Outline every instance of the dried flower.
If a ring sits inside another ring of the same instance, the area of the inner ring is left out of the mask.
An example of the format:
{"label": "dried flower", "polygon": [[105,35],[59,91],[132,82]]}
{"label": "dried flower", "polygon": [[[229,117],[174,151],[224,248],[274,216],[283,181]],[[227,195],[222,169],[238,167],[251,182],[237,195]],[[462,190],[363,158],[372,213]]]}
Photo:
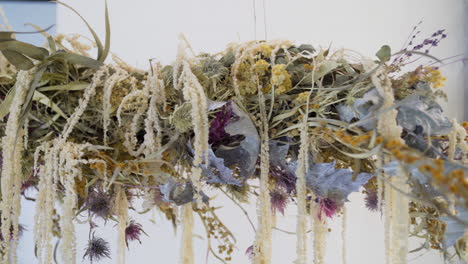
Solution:
{"label": "dried flower", "polygon": [[254,67],[254,71],[260,76],[262,76],[266,75],[267,72],[269,67],[270,66],[268,62],[264,60],[259,60],[255,63]]}
{"label": "dried flower", "polygon": [[225,131],[226,126],[231,122],[237,120],[238,116],[233,112],[232,108],[231,101],[230,101],[224,105],[219,112],[217,112],[214,119],[211,123],[209,131],[209,144],[212,144],[214,146],[224,145],[228,145],[234,141],[240,140],[242,136],[238,135],[231,136],[230,134]]}
{"label": "dried flower", "polygon": [[276,189],[270,192],[270,197],[272,209],[275,214],[277,210],[278,211],[284,215],[284,211],[288,201],[288,194],[283,191],[279,189]]}
{"label": "dried flower", "polygon": [[332,218],[336,213],[338,209],[338,207],[337,203],[333,200],[329,198],[323,198],[317,197],[315,201],[318,203],[319,203],[320,209],[319,207],[318,217],[321,221],[322,217],[322,216],[324,213],[326,217]]}
{"label": "dried flower", "polygon": [[272,68],[272,72],[271,83],[272,85],[276,86],[275,93],[279,95],[279,94],[283,94],[289,91],[292,87],[292,83],[290,78],[290,74],[287,72],[285,64],[277,64]]}
{"label": "dried flower", "polygon": [[366,194],[365,200],[365,204],[367,208],[371,211],[377,211],[378,207],[378,196],[376,191],[368,191]]}
{"label": "dried flower", "polygon": [[128,248],[128,242],[130,241],[139,240],[137,241],[141,244],[140,236],[143,234],[146,234],[142,228],[142,225],[132,220],[126,228],[125,231],[125,238],[127,246]]}
{"label": "dried flower", "polygon": [[111,258],[110,253],[109,243],[105,240],[101,238],[97,237],[95,237],[93,232],[93,234],[92,238],[88,241],[88,244],[85,250],[85,255],[84,253],[83,259],[87,258],[92,262],[95,260],[99,260],[105,257],[110,258]]}
{"label": "dried flower", "polygon": [[110,196],[107,194],[103,192],[97,191],[92,191],[88,196],[86,203],[86,207],[88,210],[92,215],[96,215],[104,219],[105,219],[109,216],[111,208],[110,200]]}
{"label": "dried flower", "polygon": [[245,253],[249,258],[250,260],[254,260],[253,259],[255,255],[254,249],[254,245],[249,246],[246,250]]}
{"label": "dried flower", "polygon": [[274,164],[270,164],[270,169],[269,173],[270,177],[274,179],[276,182],[277,186],[284,188],[288,194],[290,194],[295,190],[296,182],[296,176],[290,171]]}

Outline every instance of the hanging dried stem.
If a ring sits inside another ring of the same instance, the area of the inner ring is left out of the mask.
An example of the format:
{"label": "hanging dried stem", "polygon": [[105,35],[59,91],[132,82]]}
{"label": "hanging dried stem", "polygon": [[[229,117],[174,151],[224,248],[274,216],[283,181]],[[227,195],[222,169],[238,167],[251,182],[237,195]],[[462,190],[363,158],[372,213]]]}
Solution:
{"label": "hanging dried stem", "polygon": [[[11,104],[9,117],[5,129],[5,135],[2,139],[2,155],[3,161],[2,170],[1,191],[2,201],[0,205],[2,216],[1,232],[4,238],[1,243],[1,247],[3,255],[1,259],[2,263],[9,263],[10,251],[10,246],[12,250],[11,254],[14,264],[16,261],[16,253],[14,252],[15,246],[18,236],[18,221],[20,213],[20,192],[21,184],[23,176],[22,173],[23,133],[21,128],[20,120],[21,110],[32,81],[35,70],[34,68],[29,71],[20,71],[17,76],[17,80],[12,92],[15,93]],[[12,239],[7,239],[10,233],[12,228]]]}

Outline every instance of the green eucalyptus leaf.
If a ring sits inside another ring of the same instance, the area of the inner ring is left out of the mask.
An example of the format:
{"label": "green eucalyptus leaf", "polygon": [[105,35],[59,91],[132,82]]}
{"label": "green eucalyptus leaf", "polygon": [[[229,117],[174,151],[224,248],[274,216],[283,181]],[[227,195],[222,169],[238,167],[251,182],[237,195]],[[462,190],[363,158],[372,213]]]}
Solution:
{"label": "green eucalyptus leaf", "polygon": [[59,52],[52,55],[46,60],[49,60],[62,59],[71,63],[81,65],[86,67],[91,68],[97,69],[102,66],[102,63],[98,61],[88,57],[72,53]]}
{"label": "green eucalyptus leaf", "polygon": [[380,61],[385,62],[389,61],[391,56],[391,50],[390,46],[386,45],[383,45],[376,54]]}
{"label": "green eucalyptus leaf", "polygon": [[82,82],[75,82],[77,83],[72,83],[64,85],[59,85],[43,87],[37,89],[37,90],[42,92],[49,91],[76,91],[83,90],[90,85],[88,84],[90,83]]}
{"label": "green eucalyptus leaf", "polygon": [[55,41],[53,37],[52,36],[48,36],[47,39],[49,46],[50,49],[52,53],[55,53],[57,50]]}
{"label": "green eucalyptus leaf", "polygon": [[3,101],[1,102],[0,107],[0,120],[4,120],[2,119],[9,113],[11,104],[15,93],[15,88],[11,89]]}
{"label": "green eucalyptus leaf", "polygon": [[24,104],[23,104],[20,116],[20,125],[23,122],[31,105],[33,96],[36,89],[36,88],[41,80],[42,76],[48,65],[49,64],[42,64],[41,66],[37,68],[37,70],[34,75],[33,81],[31,83],[30,87],[26,96]]}
{"label": "green eucalyptus leaf", "polygon": [[17,68],[21,70],[27,70],[31,69],[34,65],[34,63],[28,58],[22,54],[18,52],[10,50],[2,50],[2,53],[8,61],[12,64]]}
{"label": "green eucalyptus leaf", "polygon": [[108,10],[107,1],[105,3],[105,22],[106,32],[104,48],[102,53],[100,57],[98,57],[98,61],[103,62],[104,62],[106,58],[108,55],[110,48],[110,39],[111,35],[110,22]]}
{"label": "green eucalyptus leaf", "polygon": [[10,40],[14,40],[15,38],[13,36],[14,32],[8,31],[0,31],[0,41]]}
{"label": "green eucalyptus leaf", "polygon": [[37,90],[34,93],[33,97],[33,101],[35,101],[45,105],[50,108],[62,117],[66,119],[68,119],[67,115],[53,102],[45,95]]}
{"label": "green eucalyptus leaf", "polygon": [[35,46],[31,44],[15,40],[11,40],[7,41],[1,41],[0,44],[0,50],[8,50],[15,51],[24,55],[31,58],[38,60],[42,60],[49,55],[49,53],[47,49]]}

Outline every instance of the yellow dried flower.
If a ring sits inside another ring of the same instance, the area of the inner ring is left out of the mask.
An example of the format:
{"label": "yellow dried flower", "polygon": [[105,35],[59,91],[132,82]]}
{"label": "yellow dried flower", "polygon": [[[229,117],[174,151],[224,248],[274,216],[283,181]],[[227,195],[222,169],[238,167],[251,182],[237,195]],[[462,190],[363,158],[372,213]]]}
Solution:
{"label": "yellow dried flower", "polygon": [[271,84],[276,86],[275,93],[278,94],[283,94],[287,92],[292,88],[292,84],[289,73],[287,72],[285,64],[278,64],[274,66],[273,65],[272,72]]}
{"label": "yellow dried flower", "polygon": [[240,94],[244,96],[254,94],[258,93],[257,92],[257,85],[256,85],[252,82],[251,69],[251,64],[247,63],[248,62],[244,62],[239,65],[237,76],[239,89]]}
{"label": "yellow dried flower", "polygon": [[299,95],[295,98],[294,103],[298,105],[300,105],[306,103],[307,99],[309,95],[309,92],[303,92],[299,94],[297,94]]}
{"label": "yellow dried flower", "polygon": [[262,44],[260,47],[260,54],[261,52],[264,57],[270,57],[272,52],[272,48],[271,46],[266,44]]}
{"label": "yellow dried flower", "polygon": [[269,66],[270,66],[268,62],[264,60],[259,60],[255,63],[254,67],[254,71],[261,77],[261,76],[265,76],[267,74]]}
{"label": "yellow dried flower", "polygon": [[443,76],[440,70],[436,67],[425,67],[425,78],[424,76],[423,80],[429,83],[431,83],[433,88],[440,88],[444,86],[445,85],[446,77]]}

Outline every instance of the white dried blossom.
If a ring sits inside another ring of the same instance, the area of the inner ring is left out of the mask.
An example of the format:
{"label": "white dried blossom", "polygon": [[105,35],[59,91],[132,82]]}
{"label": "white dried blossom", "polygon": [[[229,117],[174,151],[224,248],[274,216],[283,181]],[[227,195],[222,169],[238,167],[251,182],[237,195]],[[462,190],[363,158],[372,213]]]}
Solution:
{"label": "white dried blossom", "polygon": [[103,105],[103,127],[104,133],[103,142],[106,147],[108,143],[108,128],[110,123],[111,105],[111,98],[113,87],[118,83],[128,77],[128,73],[118,67],[114,67],[115,73],[108,77],[104,84],[103,89],[102,103]]}

